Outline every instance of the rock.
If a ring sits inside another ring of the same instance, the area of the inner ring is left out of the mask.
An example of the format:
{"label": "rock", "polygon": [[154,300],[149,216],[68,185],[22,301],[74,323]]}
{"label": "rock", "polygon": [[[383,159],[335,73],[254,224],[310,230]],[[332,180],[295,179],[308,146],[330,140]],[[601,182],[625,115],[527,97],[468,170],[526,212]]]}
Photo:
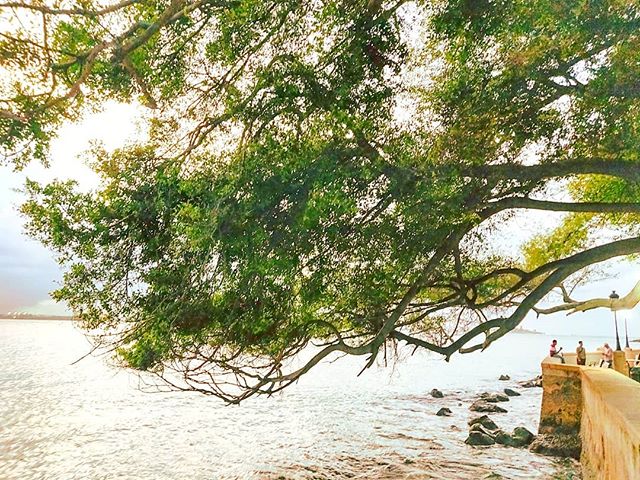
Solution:
{"label": "rock", "polygon": [[480,423],[476,423],[470,427],[469,432],[479,432],[492,437],[493,438],[496,432],[492,430],[485,427],[481,424]]}
{"label": "rock", "polygon": [[469,437],[465,440],[465,444],[476,446],[483,446],[496,444],[495,443],[494,439],[490,436],[480,432],[470,432]]}
{"label": "rock", "polygon": [[534,439],[530,445],[529,450],[535,453],[551,456],[568,457],[576,459],[580,459],[581,446],[580,437],[576,434],[541,434]]}
{"label": "rock", "polygon": [[476,424],[480,424],[486,428],[490,430],[496,430],[499,428],[498,427],[489,416],[485,415],[482,415],[482,416],[474,418],[470,420],[469,419],[468,425],[471,427]]}
{"label": "rock", "polygon": [[511,435],[501,430],[493,432],[493,437],[496,443],[507,446],[514,447],[524,447],[530,444],[535,437],[534,434],[523,427],[516,427]]}
{"label": "rock", "polygon": [[481,396],[482,401],[484,401],[492,403],[504,402],[509,401],[509,397],[506,395],[502,393],[489,393],[485,392],[481,394]]}
{"label": "rock", "polygon": [[438,416],[450,416],[452,415],[452,411],[448,408],[445,407],[441,408],[440,408],[436,414]]}
{"label": "rock", "polygon": [[534,434],[524,427],[516,427],[512,434],[512,438],[516,444],[513,446],[522,447],[530,445],[535,438]]}
{"label": "rock", "polygon": [[542,375],[540,375],[530,380],[518,383],[524,388],[542,387]]}
{"label": "rock", "polygon": [[510,376],[505,374],[501,375],[500,374],[499,380],[502,381],[506,381],[510,380]]}
{"label": "rock", "polygon": [[507,446],[514,446],[513,444],[514,442],[512,437],[508,434],[502,430],[498,430],[498,431],[494,433],[494,439],[496,443]]}
{"label": "rock", "polygon": [[507,410],[493,403],[490,403],[483,400],[477,400],[470,406],[470,410],[479,412],[496,413],[506,413]]}
{"label": "rock", "polygon": [[442,392],[435,388],[430,392],[430,395],[434,398],[443,398],[443,396],[444,396]]}
{"label": "rock", "polygon": [[520,393],[516,391],[509,388],[505,388],[504,391],[505,394],[510,397],[518,396],[522,395]]}
{"label": "rock", "polygon": [[453,431],[459,431],[462,429],[456,425],[451,425],[450,428]]}

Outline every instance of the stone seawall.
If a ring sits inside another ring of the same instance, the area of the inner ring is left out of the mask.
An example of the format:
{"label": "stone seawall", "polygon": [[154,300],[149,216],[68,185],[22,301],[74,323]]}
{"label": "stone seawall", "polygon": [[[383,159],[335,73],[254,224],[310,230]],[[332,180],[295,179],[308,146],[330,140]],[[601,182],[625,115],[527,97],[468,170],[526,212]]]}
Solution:
{"label": "stone seawall", "polygon": [[640,384],[611,369],[561,364],[546,361],[542,363],[543,381],[543,394],[539,432],[549,434],[571,434],[579,432],[582,443],[582,452],[580,458],[584,480],[629,479],[640,479]]}
{"label": "stone seawall", "polygon": [[580,367],[576,365],[572,365],[549,363],[543,363],[543,376],[542,381],[543,395],[539,428],[539,433],[548,434],[567,433],[565,434],[579,433],[580,427],[582,404],[582,397]]}
{"label": "stone seawall", "polygon": [[640,384],[612,370],[593,368],[585,368],[582,372],[582,388],[583,404],[581,430],[582,444],[581,462],[584,480],[599,479],[640,479]]}

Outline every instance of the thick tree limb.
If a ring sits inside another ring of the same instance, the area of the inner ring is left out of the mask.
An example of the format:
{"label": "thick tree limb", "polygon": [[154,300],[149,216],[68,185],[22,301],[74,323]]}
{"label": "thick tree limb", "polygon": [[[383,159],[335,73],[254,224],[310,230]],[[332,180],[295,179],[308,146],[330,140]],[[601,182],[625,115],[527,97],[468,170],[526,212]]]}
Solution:
{"label": "thick tree limb", "polygon": [[486,178],[510,179],[522,181],[538,181],[543,179],[565,177],[574,175],[597,174],[615,176],[636,182],[640,181],[640,162],[621,160],[607,160],[590,158],[565,161],[544,163],[532,165],[512,164],[513,163],[474,166],[469,169],[469,174]]}
{"label": "thick tree limb", "polygon": [[547,201],[531,199],[526,197],[515,197],[493,202],[497,205],[500,205],[501,209],[505,210],[510,209],[526,209],[567,212],[615,213],[640,213],[640,203],[618,203],[596,202],[581,202],[583,203]]}
{"label": "thick tree limb", "polygon": [[0,3],[0,8],[9,8],[30,10],[40,12],[44,14],[55,15],[74,15],[90,17],[94,17],[101,16],[118,11],[129,6],[140,2],[142,0],[124,0],[124,1],[96,10],[85,9],[81,8],[69,8],[69,9],[49,7],[45,5],[41,5],[23,2],[10,2]]}
{"label": "thick tree limb", "polygon": [[617,299],[603,298],[596,298],[583,301],[577,301],[569,302],[545,309],[537,309],[538,314],[548,314],[563,311],[570,310],[567,315],[579,312],[582,312],[598,308],[607,308],[613,311],[628,310],[635,308],[640,301],[640,280],[629,293],[623,297]]}

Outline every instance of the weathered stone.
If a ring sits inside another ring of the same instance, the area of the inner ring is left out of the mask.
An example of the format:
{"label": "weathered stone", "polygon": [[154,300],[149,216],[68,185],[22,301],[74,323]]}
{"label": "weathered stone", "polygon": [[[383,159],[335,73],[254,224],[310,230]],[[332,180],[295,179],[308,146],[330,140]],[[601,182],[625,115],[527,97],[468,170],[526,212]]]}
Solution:
{"label": "weathered stone", "polygon": [[531,443],[529,448],[532,452],[544,455],[563,457],[570,457],[576,459],[580,459],[581,445],[579,436],[572,434],[540,434]]}
{"label": "weathered stone", "polygon": [[490,436],[480,432],[475,431],[470,433],[468,437],[465,441],[466,444],[474,446],[483,446],[496,444],[495,443],[494,439]]}
{"label": "weathered stone", "polygon": [[492,435],[496,443],[507,446],[514,447],[524,447],[530,444],[535,437],[530,431],[523,427],[517,427],[511,435],[501,430],[494,431]]}
{"label": "weathered stone", "polygon": [[514,390],[509,388],[505,388],[504,391],[504,393],[508,396],[512,397],[521,395],[520,393]]}
{"label": "weathered stone", "polygon": [[495,432],[493,437],[495,442],[502,445],[509,446],[513,446],[514,441],[512,437],[507,433],[502,430],[499,430]]}
{"label": "weathered stone", "polygon": [[501,375],[500,374],[499,380],[502,381],[506,381],[510,380],[510,376],[505,374]]}
{"label": "weathered stone", "polygon": [[477,400],[470,406],[470,410],[479,412],[496,413],[506,413],[507,410],[493,403],[490,403],[483,400]]}
{"label": "weathered stone", "polygon": [[468,425],[471,427],[476,424],[480,424],[486,428],[490,430],[497,430],[498,427],[489,416],[485,415],[481,415],[483,416],[473,418],[473,419],[469,420]]}
{"label": "weathered stone", "polygon": [[452,415],[452,411],[448,408],[446,407],[442,407],[444,408],[440,408],[436,414],[438,416],[450,416]]}
{"label": "weathered stone", "polygon": [[481,424],[480,423],[476,423],[470,427],[469,432],[479,432],[487,435],[493,437],[495,432],[492,430],[488,429]]}
{"label": "weathered stone", "polygon": [[481,399],[484,401],[492,403],[504,402],[509,401],[509,397],[506,395],[502,393],[489,393],[485,392],[481,394]]}
{"label": "weathered stone", "polygon": [[515,444],[514,446],[521,447],[527,446],[532,443],[535,437],[534,434],[524,427],[516,427],[512,434],[512,438]]}
{"label": "weathered stone", "polygon": [[528,381],[519,382],[519,385],[523,387],[523,388],[527,388],[542,387],[542,375],[540,375]]}
{"label": "weathered stone", "polygon": [[435,398],[443,398],[443,393],[439,390],[435,388],[430,392],[430,395]]}

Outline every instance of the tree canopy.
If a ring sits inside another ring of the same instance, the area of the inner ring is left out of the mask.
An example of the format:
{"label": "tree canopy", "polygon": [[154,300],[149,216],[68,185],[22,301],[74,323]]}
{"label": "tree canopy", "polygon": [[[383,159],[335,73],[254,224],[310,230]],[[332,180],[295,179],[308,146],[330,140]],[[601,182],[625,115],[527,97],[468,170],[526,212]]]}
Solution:
{"label": "tree canopy", "polygon": [[[23,207],[31,234],[56,251],[67,272],[55,298],[67,302],[98,341],[113,348],[124,365],[158,374],[170,387],[213,394],[231,402],[284,389],[326,357],[336,353],[365,356],[364,369],[399,342],[445,355],[481,350],[516,327],[530,311],[546,312],[539,304],[555,289],[562,290],[564,303],[553,310],[581,308],[564,285],[596,263],[640,252],[640,132],[640,5],[609,0],[428,1],[336,0],[126,0],[112,4],[74,0],[55,2],[0,2],[0,67],[2,71],[0,117],[3,159],[19,168],[30,161],[47,161],[47,149],[59,126],[99,108],[110,98],[148,108],[149,137],[113,153],[95,151],[93,165],[102,180],[99,190],[83,194],[71,182],[26,185],[31,198]],[[513,213],[531,210],[564,212],[559,228],[531,239],[519,257],[490,247],[505,240],[504,226]],[[310,358],[295,360],[311,349]]]}

